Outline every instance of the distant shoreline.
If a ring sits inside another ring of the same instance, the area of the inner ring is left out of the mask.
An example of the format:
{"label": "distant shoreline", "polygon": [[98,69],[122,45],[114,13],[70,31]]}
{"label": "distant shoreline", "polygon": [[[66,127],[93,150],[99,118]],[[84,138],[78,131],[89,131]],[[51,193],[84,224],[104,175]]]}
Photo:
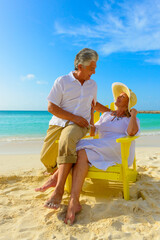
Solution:
{"label": "distant shoreline", "polygon": [[[30,112],[44,112],[50,114],[48,115],[52,115],[46,110],[0,110],[0,112],[27,112],[25,113]],[[147,113],[156,114],[160,114],[160,110],[141,110],[137,112],[140,113]]]}
{"label": "distant shoreline", "polygon": [[160,111],[138,111],[138,113],[147,113],[156,114],[160,114]]}

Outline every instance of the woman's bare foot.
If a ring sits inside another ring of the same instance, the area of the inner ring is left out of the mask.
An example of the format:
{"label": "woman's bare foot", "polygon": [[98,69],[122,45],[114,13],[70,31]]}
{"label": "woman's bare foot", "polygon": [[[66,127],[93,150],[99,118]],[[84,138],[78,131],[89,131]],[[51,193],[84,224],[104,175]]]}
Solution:
{"label": "woman's bare foot", "polygon": [[56,171],[47,181],[43,186],[35,189],[36,192],[41,191],[39,192],[44,192],[45,191],[49,188],[51,187],[55,187],[57,183],[57,181],[58,175]]}
{"label": "woman's bare foot", "polygon": [[72,225],[75,219],[75,217],[76,213],[80,212],[82,208],[82,207],[79,202],[79,201],[73,198],[72,197],[69,203],[66,216],[64,222],[69,225]]}
{"label": "woman's bare foot", "polygon": [[56,190],[55,188],[55,191],[54,191],[49,199],[50,200],[48,200],[45,202],[44,207],[52,209],[56,209],[55,210],[59,208],[60,206],[63,194],[64,191]]}

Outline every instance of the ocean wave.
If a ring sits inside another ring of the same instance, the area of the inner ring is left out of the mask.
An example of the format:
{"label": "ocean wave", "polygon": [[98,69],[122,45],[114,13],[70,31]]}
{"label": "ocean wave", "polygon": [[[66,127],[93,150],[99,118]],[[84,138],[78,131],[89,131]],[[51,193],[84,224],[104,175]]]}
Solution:
{"label": "ocean wave", "polygon": [[[45,137],[46,136],[42,136],[43,135],[39,136],[6,136],[0,137],[0,142],[18,142],[33,141],[43,141]],[[141,131],[140,135],[143,136],[155,136],[160,135],[160,131]]]}
{"label": "ocean wave", "polygon": [[30,136],[25,137],[21,136],[17,137],[13,136],[14,137],[2,137],[0,138],[0,142],[18,142],[23,141],[21,142],[28,141],[43,141],[44,139],[44,137],[42,136],[38,136],[32,137],[34,136],[30,137]]}

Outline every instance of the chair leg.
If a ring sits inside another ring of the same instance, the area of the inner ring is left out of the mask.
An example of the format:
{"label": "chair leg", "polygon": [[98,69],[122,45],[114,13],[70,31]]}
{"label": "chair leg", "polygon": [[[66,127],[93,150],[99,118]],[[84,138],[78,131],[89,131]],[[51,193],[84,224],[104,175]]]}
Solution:
{"label": "chair leg", "polygon": [[124,173],[123,184],[123,188],[124,198],[125,200],[129,200],[130,199],[129,188],[129,183],[128,178],[126,173]]}
{"label": "chair leg", "polygon": [[127,200],[131,199],[130,198],[129,193],[129,187],[128,172],[128,163],[129,151],[131,143],[121,143],[121,149],[122,165],[122,171],[123,187],[124,199]]}
{"label": "chair leg", "polygon": [[72,172],[71,170],[67,178],[65,185],[65,190],[69,193],[71,193],[72,183]]}
{"label": "chair leg", "polygon": [[133,163],[133,168],[135,172],[136,170],[136,155],[135,155]]}

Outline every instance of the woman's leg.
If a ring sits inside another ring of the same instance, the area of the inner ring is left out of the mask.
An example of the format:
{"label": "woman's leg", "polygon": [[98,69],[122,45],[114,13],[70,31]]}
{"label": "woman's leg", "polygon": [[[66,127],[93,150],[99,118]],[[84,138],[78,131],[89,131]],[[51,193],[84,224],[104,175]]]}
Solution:
{"label": "woman's leg", "polygon": [[39,192],[44,192],[45,191],[49,188],[51,187],[55,187],[57,183],[58,175],[58,169],[57,169],[52,176],[50,176],[48,180],[47,179],[47,183],[46,181],[41,187],[35,189],[36,192],[41,191]]}
{"label": "woman's leg", "polygon": [[78,158],[77,162],[73,168],[72,175],[72,187],[70,201],[68,207],[66,216],[64,222],[67,224],[73,224],[73,223],[75,219],[75,214],[81,210],[81,206],[79,200],[80,194],[84,181],[85,178],[88,172],[89,167],[87,155],[85,151],[86,150],[81,150],[79,151],[78,152]]}

